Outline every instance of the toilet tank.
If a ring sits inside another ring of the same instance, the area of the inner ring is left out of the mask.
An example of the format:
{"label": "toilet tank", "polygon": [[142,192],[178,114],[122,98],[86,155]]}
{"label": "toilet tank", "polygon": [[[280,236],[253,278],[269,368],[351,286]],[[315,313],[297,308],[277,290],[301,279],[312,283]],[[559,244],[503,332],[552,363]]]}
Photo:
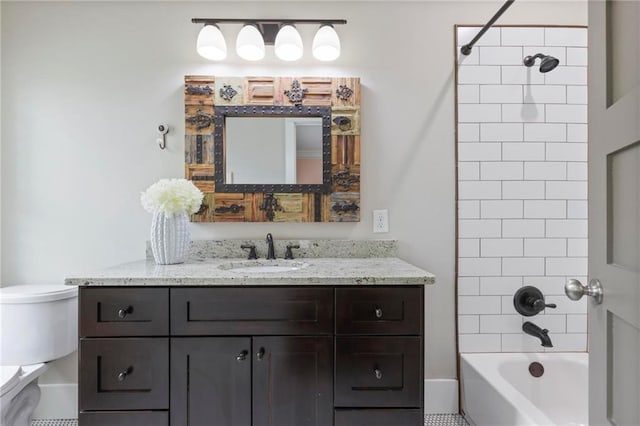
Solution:
{"label": "toilet tank", "polygon": [[78,337],[77,316],[77,299],[78,291],[77,287],[58,285],[21,285],[0,288],[0,365],[25,365],[50,361],[65,356],[76,350]]}

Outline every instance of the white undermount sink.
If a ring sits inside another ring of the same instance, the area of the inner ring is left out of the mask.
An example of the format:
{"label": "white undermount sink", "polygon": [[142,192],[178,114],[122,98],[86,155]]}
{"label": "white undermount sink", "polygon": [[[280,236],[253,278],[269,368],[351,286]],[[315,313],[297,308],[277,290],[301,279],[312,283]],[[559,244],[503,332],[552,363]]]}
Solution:
{"label": "white undermount sink", "polygon": [[281,261],[255,260],[257,261],[235,262],[220,265],[219,269],[237,273],[254,273],[258,274],[263,273],[281,273],[295,271],[309,266],[309,264],[307,263],[295,261]]}

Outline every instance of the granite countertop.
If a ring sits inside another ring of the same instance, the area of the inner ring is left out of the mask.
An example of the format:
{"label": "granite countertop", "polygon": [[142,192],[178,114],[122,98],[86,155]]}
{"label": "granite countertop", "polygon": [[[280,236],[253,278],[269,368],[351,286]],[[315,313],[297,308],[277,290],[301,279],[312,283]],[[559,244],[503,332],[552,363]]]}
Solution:
{"label": "granite countertop", "polygon": [[[293,260],[255,260],[251,261],[241,258],[209,258],[191,259],[182,264],[170,265],[158,265],[151,259],[142,260],[123,264],[94,273],[65,279],[66,285],[91,286],[231,286],[245,285],[249,286],[272,285],[417,285],[432,284],[436,281],[433,275],[396,257],[340,258],[316,258],[300,258]],[[298,269],[283,272],[249,272],[235,271],[230,268],[260,265],[291,267]]]}

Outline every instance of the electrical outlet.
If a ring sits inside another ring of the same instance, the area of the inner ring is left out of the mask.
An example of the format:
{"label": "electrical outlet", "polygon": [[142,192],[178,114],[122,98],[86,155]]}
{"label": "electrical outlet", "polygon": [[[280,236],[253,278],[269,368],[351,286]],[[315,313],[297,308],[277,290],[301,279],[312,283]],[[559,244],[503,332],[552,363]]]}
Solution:
{"label": "electrical outlet", "polygon": [[389,231],[388,209],[382,210],[373,210],[373,233],[385,233]]}

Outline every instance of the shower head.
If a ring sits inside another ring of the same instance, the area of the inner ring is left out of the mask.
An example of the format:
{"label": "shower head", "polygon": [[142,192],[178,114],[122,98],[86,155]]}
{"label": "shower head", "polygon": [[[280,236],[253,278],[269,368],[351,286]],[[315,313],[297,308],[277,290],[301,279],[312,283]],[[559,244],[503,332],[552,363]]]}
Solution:
{"label": "shower head", "polygon": [[550,71],[556,68],[559,64],[559,60],[554,57],[549,55],[545,55],[541,53],[537,54],[532,56],[526,56],[523,61],[523,64],[528,67],[533,66],[537,58],[541,58],[540,66],[539,70],[542,74]]}

